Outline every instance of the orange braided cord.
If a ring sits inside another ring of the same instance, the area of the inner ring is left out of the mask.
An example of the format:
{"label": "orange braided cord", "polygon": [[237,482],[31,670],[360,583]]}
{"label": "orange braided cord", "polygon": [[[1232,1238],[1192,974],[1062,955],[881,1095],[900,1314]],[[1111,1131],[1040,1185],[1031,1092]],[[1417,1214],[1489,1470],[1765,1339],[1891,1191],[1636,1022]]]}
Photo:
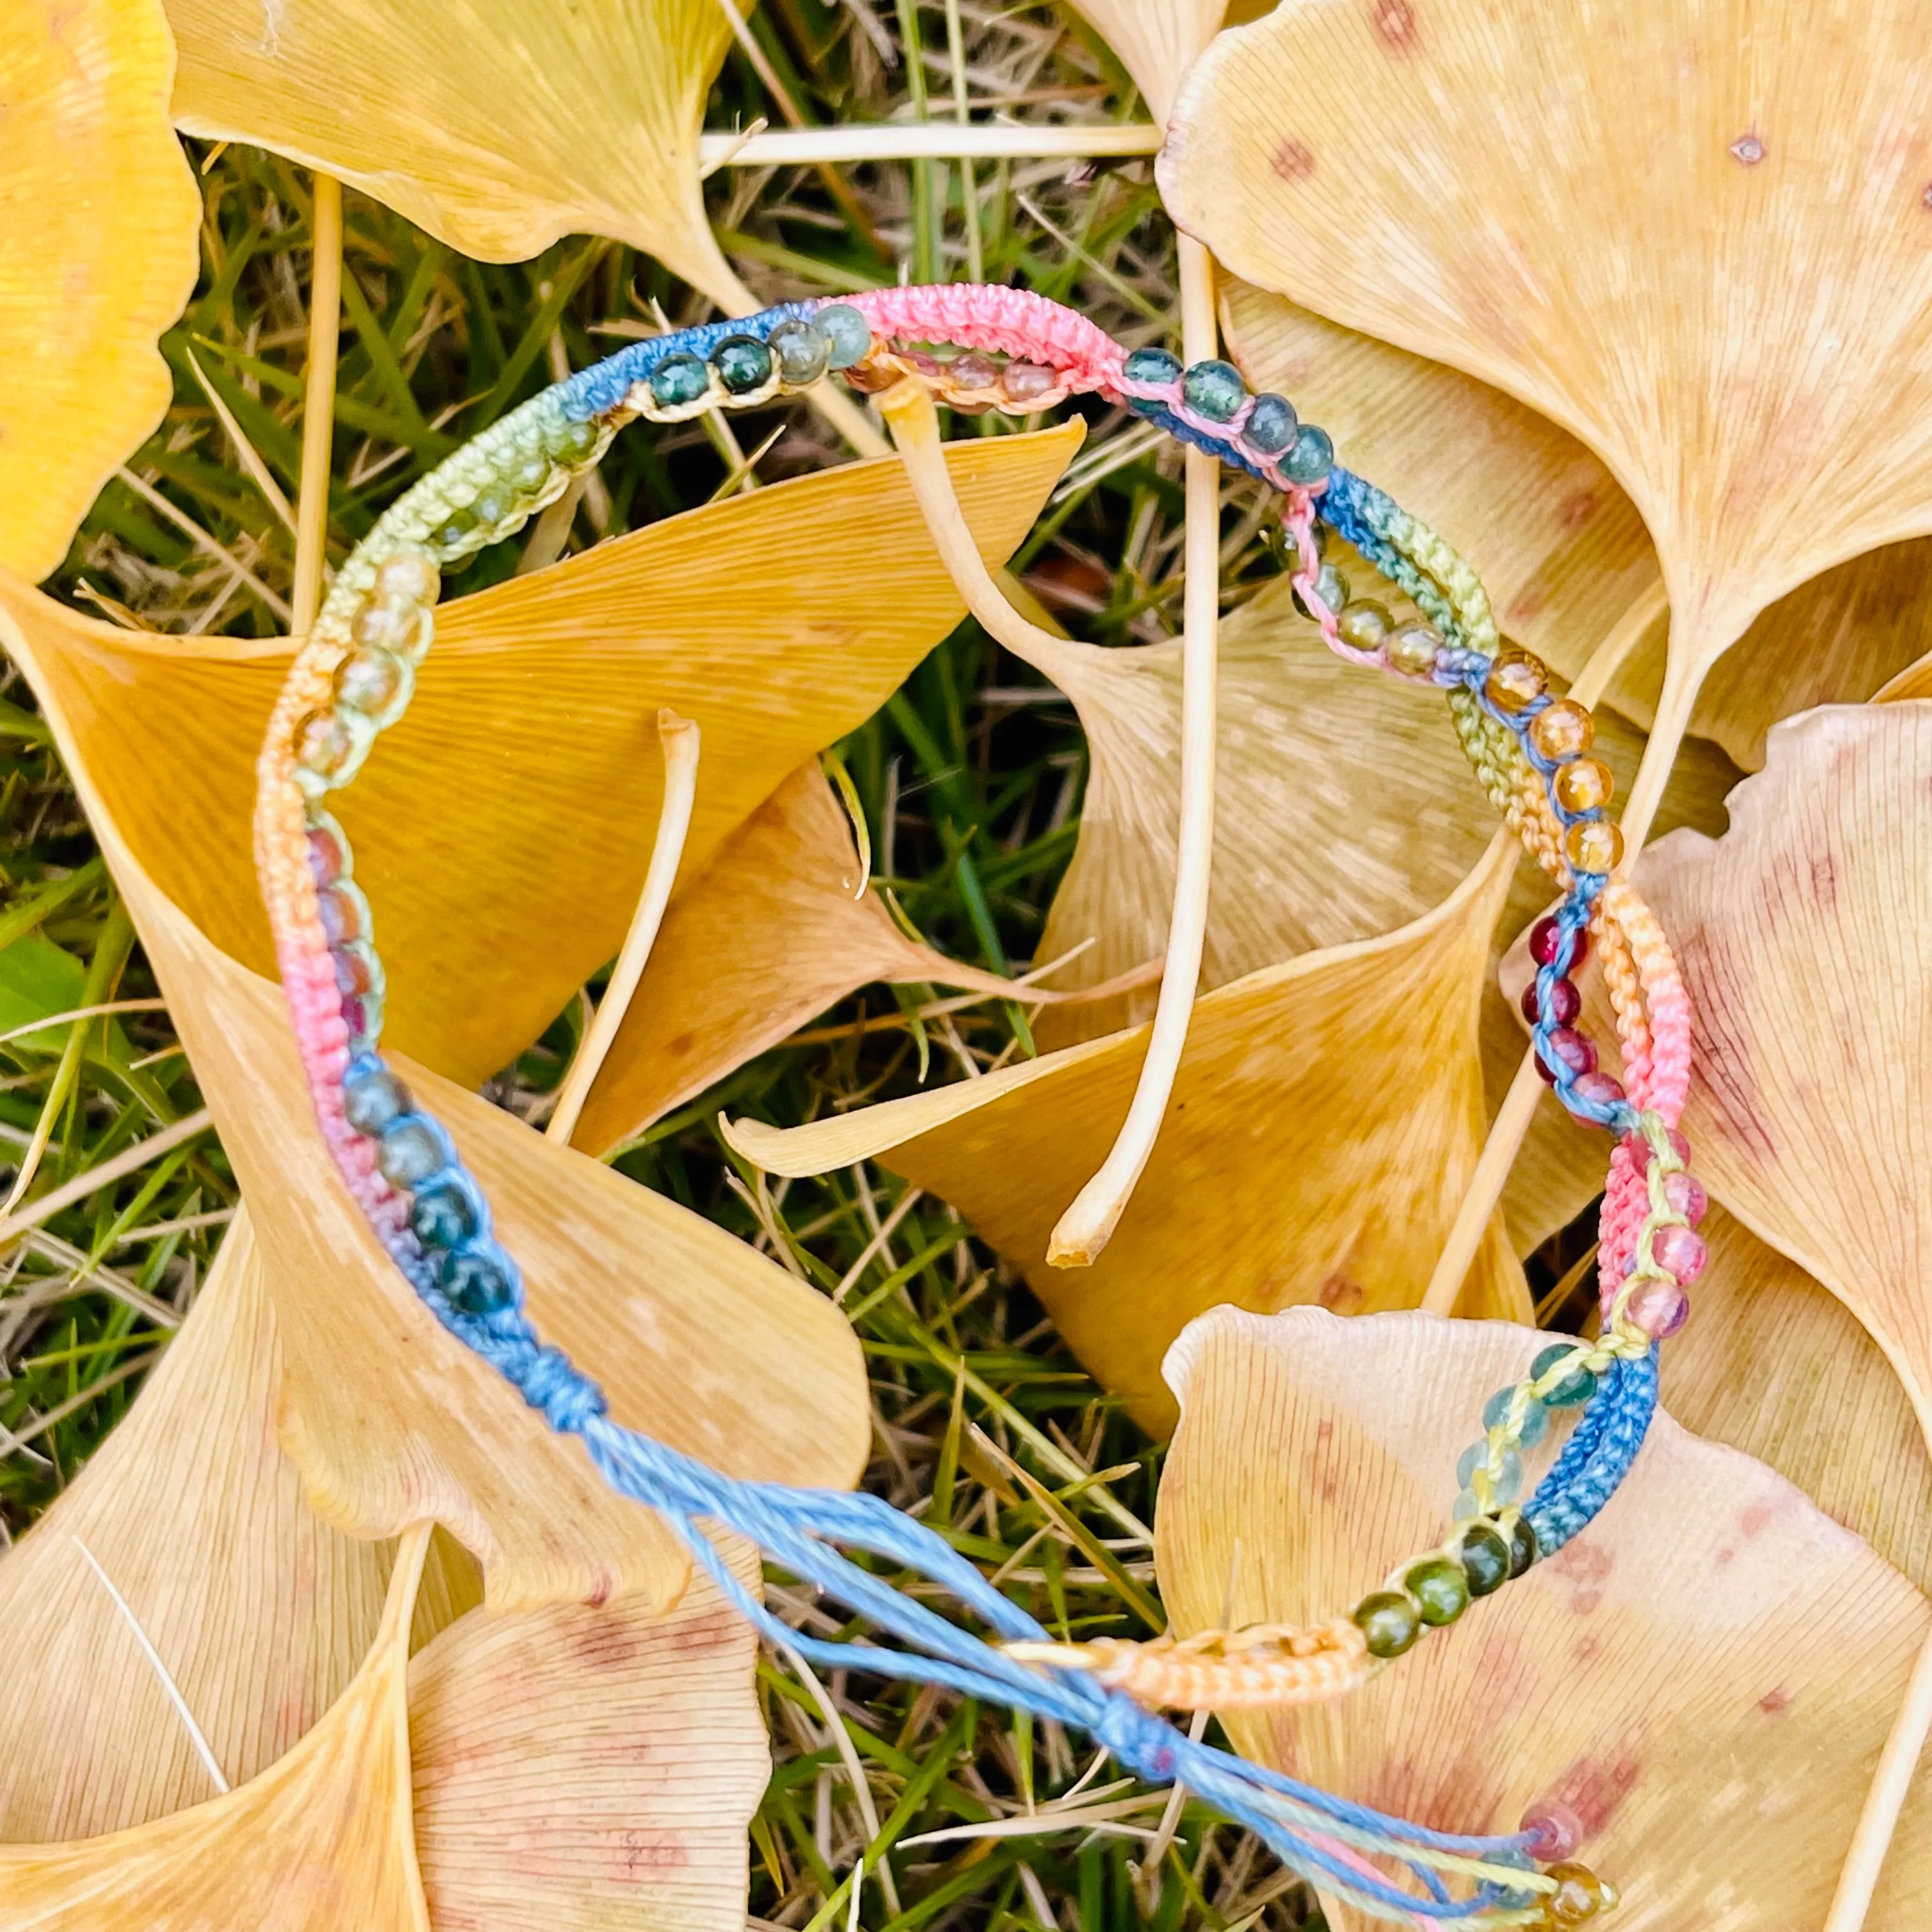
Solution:
{"label": "orange braided cord", "polygon": [[1362,1630],[1352,1619],[1342,1618],[1312,1628],[1260,1624],[1226,1631],[1210,1630],[1180,1640],[1167,1635],[1147,1642],[1104,1638],[1078,1645],[1015,1643],[1004,1648],[1021,1661],[1090,1670],[1103,1684],[1123,1690],[1147,1708],[1218,1711],[1280,1708],[1326,1701],[1358,1688],[1376,1667]]}

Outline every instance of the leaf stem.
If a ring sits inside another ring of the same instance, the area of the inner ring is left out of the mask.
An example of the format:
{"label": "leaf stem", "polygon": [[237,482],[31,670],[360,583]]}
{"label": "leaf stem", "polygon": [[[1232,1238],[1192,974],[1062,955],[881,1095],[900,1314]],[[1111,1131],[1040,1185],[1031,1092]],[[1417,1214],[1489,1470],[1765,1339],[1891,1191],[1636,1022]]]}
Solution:
{"label": "leaf stem", "polygon": [[301,638],[310,629],[320,604],[326,560],[334,397],[341,313],[343,220],[340,182],[318,172],[313,182],[313,239],[308,346],[294,574],[289,618],[291,634]]}

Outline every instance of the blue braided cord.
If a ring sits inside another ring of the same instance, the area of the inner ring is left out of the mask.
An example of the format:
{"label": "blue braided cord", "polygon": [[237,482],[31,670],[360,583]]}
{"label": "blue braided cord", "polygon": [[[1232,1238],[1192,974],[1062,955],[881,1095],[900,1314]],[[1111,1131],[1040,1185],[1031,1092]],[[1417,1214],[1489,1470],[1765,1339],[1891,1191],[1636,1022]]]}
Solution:
{"label": "blue braided cord", "polygon": [[1391,497],[1352,472],[1336,465],[1330,469],[1327,488],[1317,505],[1318,514],[1384,577],[1412,600],[1454,647],[1462,646],[1465,634],[1449,600],[1433,580],[1394,548],[1384,535],[1388,514],[1400,508]]}
{"label": "blue braided cord", "polygon": [[1525,1513],[1544,1556],[1561,1548],[1594,1520],[1622,1481],[1642,1447],[1659,1400],[1658,1352],[1654,1345],[1641,1359],[1619,1358],[1611,1364],[1585,1418],[1562,1456],[1539,1486]]}
{"label": "blue braided cord", "polygon": [[724,320],[688,328],[631,344],[608,358],[576,372],[549,392],[568,420],[584,422],[617,408],[633,383],[647,378],[657,364],[672,353],[685,353],[707,358],[718,344],[731,335],[748,334],[763,340],[782,321],[808,319],[824,303],[809,300],[778,305],[745,318]]}

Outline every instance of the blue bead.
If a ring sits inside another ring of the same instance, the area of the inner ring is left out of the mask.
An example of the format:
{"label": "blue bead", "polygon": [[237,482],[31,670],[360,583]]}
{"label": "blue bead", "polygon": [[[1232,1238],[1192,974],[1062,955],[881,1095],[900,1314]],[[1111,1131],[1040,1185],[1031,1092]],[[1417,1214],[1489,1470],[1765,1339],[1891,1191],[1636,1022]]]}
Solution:
{"label": "blue bead", "polygon": [[1183,366],[1178,358],[1164,350],[1148,346],[1132,352],[1126,358],[1123,371],[1129,380],[1141,384],[1165,386],[1173,382],[1180,376]]}
{"label": "blue bead", "polygon": [[377,1164],[386,1178],[397,1187],[413,1190],[442,1168],[446,1161],[441,1137],[428,1121],[418,1116],[405,1114],[398,1118],[383,1132],[378,1146]]}
{"label": "blue bead", "polygon": [[650,372],[650,385],[653,400],[663,407],[686,407],[702,400],[709,392],[709,374],[706,364],[696,356],[680,353],[667,356]]}
{"label": "blue bead", "polygon": [[[1588,1369],[1579,1367],[1542,1400],[1550,1408],[1576,1407],[1588,1401],[1596,1391],[1597,1376]],[[1529,1371],[1532,1380],[1538,1380],[1556,1364],[1576,1353],[1576,1343],[1558,1343],[1538,1354]]]}
{"label": "blue bead", "polygon": [[516,1298],[516,1282],[504,1259],[484,1250],[471,1249],[444,1255],[438,1268],[438,1284],[452,1301],[465,1312],[477,1315],[490,1314],[513,1304]]}
{"label": "blue bead", "polygon": [[1293,446],[1282,460],[1281,469],[1291,482],[1310,485],[1324,479],[1334,464],[1333,442],[1326,432],[1312,424],[1301,424]]}
{"label": "blue bead", "polygon": [[1231,362],[1210,358],[1190,365],[1183,376],[1183,401],[1197,414],[1216,422],[1228,422],[1238,412],[1247,394],[1238,370]]}
{"label": "blue bead", "polygon": [[728,337],[713,350],[711,361],[728,392],[736,397],[758,390],[770,380],[775,363],[772,352],[763,341],[750,335],[740,334]]}
{"label": "blue bead", "polygon": [[1250,447],[1266,454],[1273,454],[1289,448],[1297,439],[1299,426],[1296,410],[1286,398],[1270,392],[1257,396],[1254,407],[1243,430],[1243,438]]}
{"label": "blue bead", "polygon": [[835,370],[849,368],[864,359],[871,352],[873,339],[870,325],[860,311],[847,304],[830,304],[816,312],[812,319],[830,339],[831,346],[829,367]]}
{"label": "blue bead", "polygon": [[378,1068],[354,1076],[345,1083],[343,1091],[345,1114],[352,1128],[365,1136],[374,1137],[382,1134],[396,1118],[408,1112],[412,1102],[406,1088],[386,1069]]}
{"label": "blue bead", "polygon": [[[1496,1507],[1514,1502],[1520,1491],[1523,1479],[1522,1460],[1514,1449],[1505,1448],[1501,1457],[1501,1474],[1492,1482],[1491,1489]],[[1488,1465],[1488,1444],[1485,1441],[1470,1444],[1459,1458],[1456,1474],[1458,1484],[1473,1489],[1476,1472]]]}
{"label": "blue bead", "polygon": [[[1548,1429],[1548,1414],[1544,1403],[1532,1396],[1527,1402],[1519,1440],[1523,1448],[1534,1448],[1544,1439]],[[1505,1422],[1515,1390],[1513,1385],[1497,1390],[1486,1402],[1481,1414],[1485,1427],[1496,1427]]]}
{"label": "blue bead", "polygon": [[477,1217],[466,1193],[459,1185],[448,1184],[428,1187],[416,1193],[411,1208],[410,1223],[412,1232],[425,1247],[445,1250],[455,1248],[477,1233]]}

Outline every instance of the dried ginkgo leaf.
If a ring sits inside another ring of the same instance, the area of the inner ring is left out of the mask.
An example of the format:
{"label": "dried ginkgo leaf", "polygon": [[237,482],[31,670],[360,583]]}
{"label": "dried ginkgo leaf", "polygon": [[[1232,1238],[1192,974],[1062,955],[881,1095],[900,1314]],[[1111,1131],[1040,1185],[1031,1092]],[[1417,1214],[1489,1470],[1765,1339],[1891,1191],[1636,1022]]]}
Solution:
{"label": "dried ginkgo leaf", "polygon": [[1688,1428],[1757,1456],[1796,1484],[1826,1513],[1863,1538],[1923,1591],[1932,1586],[1932,1460],[1905,1391],[1880,1350],[1849,1310],[1801,1268],[1766,1245],[1723,1209],[1713,1206],[1701,1227],[1711,1258],[1694,1286],[1692,1320],[1664,1352],[1662,1384],[1664,1402]]}
{"label": "dried ginkgo leaf", "polygon": [[1166,122],[1182,73],[1220,27],[1228,7],[1228,0],[1074,0],[1078,10],[1106,39],[1132,76],[1156,122]]}
{"label": "dried ginkgo leaf", "polygon": [[[1289,7],[1216,38],[1183,85],[1159,173],[1174,217],[1235,272],[1332,318],[1492,382],[1573,432],[1600,456],[1635,502],[1656,544],[1672,611],[1664,737],[1675,743],[1703,674],[1770,601],[1846,557],[1932,528],[1932,448],[1918,429],[1932,398],[1932,278],[1922,156],[1904,136],[1932,97],[1923,9],[1906,0],[1860,8],[1856,20],[1823,22],[1800,0],[1768,0],[1741,18],[1697,0],[1665,0],[1620,14],[1612,32],[1592,13],[1534,0],[1402,0],[1402,4]],[[1530,102],[1498,134],[1498,102]]]}
{"label": "dried ginkgo leaf", "polygon": [[[700,726],[704,747],[684,866],[693,879],[736,828],[797,766],[866,719],[957,621],[964,608],[937,556],[896,459],[788,481],[674,518],[443,608],[411,708],[339,807],[375,911],[390,986],[390,1036],[398,1048],[467,1085],[487,1078],[537,1036],[621,942],[644,879],[663,777],[656,718],[665,706]],[[36,686],[64,712],[101,796],[154,881],[222,950],[260,973],[274,970],[250,856],[254,759],[289,661],[285,645],[122,632],[0,584],[0,605],[30,639]],[[950,461],[977,539],[994,562],[1019,542],[1082,433],[1077,424],[1028,436],[976,440],[956,448]],[[881,574],[854,574],[852,556],[889,560]]]}
{"label": "dried ginkgo leaf", "polygon": [[[578,1442],[556,1435],[502,1378],[439,1327],[381,1249],[327,1164],[278,990],[219,950],[158,887],[126,842],[37,642],[0,607],[0,636],[31,680],[163,989],[243,1186],[266,1261],[284,1355],[284,1438],[324,1520],[362,1535],[392,1534],[428,1516],[441,1522],[482,1561],[493,1608],[606,1598],[628,1590],[661,1606],[676,1596],[689,1568],[683,1549],[651,1513],[610,1492]],[[494,1205],[500,1232],[527,1267],[530,1308],[538,1327],[602,1380],[614,1413],[731,1472],[800,1482],[845,1484],[862,1468],[868,1432],[863,1370],[851,1331],[823,1300],[724,1231],[586,1157],[545,1141],[506,1114],[398,1056],[398,1067],[444,1122]],[[720,1333],[738,1338],[728,1356],[716,1347]]]}
{"label": "dried ginkgo leaf", "polygon": [[[757,1639],[709,1577],[700,1572],[670,1615],[656,1618],[632,1602],[596,1607],[556,1605],[512,1618],[474,1613],[455,1623],[413,1659],[409,1676],[416,1840],[431,1923],[438,1932],[742,1932],[750,1822],[770,1775],[770,1749],[753,1685]],[[758,1552],[741,1544],[731,1558],[742,1582],[758,1588]]]}
{"label": "dried ginkgo leaf", "polygon": [[0,568],[35,580],[56,568],[100,486],[160,422],[172,394],[171,379],[155,343],[192,292],[198,266],[201,199],[167,115],[175,56],[158,0],[84,0],[54,7],[41,0],[5,0],[0,5],[0,43],[6,47],[4,111],[0,116]]}
{"label": "dried ginkgo leaf", "polygon": [[[1819,1924],[1874,1761],[1932,1611],[1909,1582],[1773,1471],[1659,1418],[1622,1490],[1584,1534],[1346,1700],[1298,1712],[1228,1718],[1242,1751],[1357,1799],[1454,1832],[1513,1830],[1527,1810],[1553,1802],[1574,1812],[1586,1835],[1580,1855],[1623,1894],[1615,1923],[1634,1932]],[[1301,1309],[1268,1319],[1222,1310],[1192,1325],[1168,1360],[1184,1418],[1165,1472],[1156,1532],[1158,1571],[1177,1630],[1333,1616],[1376,1586],[1389,1566],[1442,1535],[1456,1486],[1454,1465],[1491,1391],[1518,1377],[1547,1337],[1533,1330],[1405,1313],[1345,1323]],[[1921,1925],[1932,1888],[1932,1789],[1900,1838],[1885,1932]]]}
{"label": "dried ginkgo leaf", "polygon": [[736,285],[710,235],[700,195],[698,142],[705,96],[731,39],[731,21],[719,0],[598,0],[562,8],[533,0],[461,8],[348,0],[168,0],[167,13],[181,51],[173,110],[188,132],[269,148],[358,186],[464,253],[487,260],[524,260],[573,232],[609,235],[656,255],[676,273],[729,306]]}
{"label": "dried ginkgo leaf", "polygon": [[101,1928],[140,1926],[146,1932],[208,1932],[209,1928],[274,1927],[278,1932],[430,1932],[411,1816],[408,1646],[417,1582],[429,1536],[425,1527],[406,1538],[374,1640],[347,1689],[299,1742],[253,1780],[196,1805],[118,1833],[43,1846],[0,1846],[0,1932],[101,1932]]}
{"label": "dried ginkgo leaf", "polygon": [[[1498,840],[1453,895],[1425,917],[1380,939],[1306,955],[1206,994],[1196,1006],[1171,1107],[1145,1175],[1115,1240],[1091,1267],[1071,1274],[1046,1265],[1047,1238],[1066,1199],[1107,1144],[1130,1100],[1147,1037],[1144,1028],[1084,1043],[970,1081],[782,1131],[741,1120],[728,1136],[745,1157],[782,1174],[817,1174],[870,1157],[956,1204],[1026,1276],[1078,1354],[1154,1430],[1171,1427],[1175,1411],[1158,1376],[1162,1352],[1189,1318],[1223,1300],[1270,1310],[1306,1301],[1348,1312],[1412,1305],[1419,1299],[1478,1152],[1483,1113],[1475,1032],[1491,930],[1510,878],[1514,845]],[[1479,1256],[1463,1304],[1472,1312],[1522,1312],[1527,1291],[1498,1222]]]}

